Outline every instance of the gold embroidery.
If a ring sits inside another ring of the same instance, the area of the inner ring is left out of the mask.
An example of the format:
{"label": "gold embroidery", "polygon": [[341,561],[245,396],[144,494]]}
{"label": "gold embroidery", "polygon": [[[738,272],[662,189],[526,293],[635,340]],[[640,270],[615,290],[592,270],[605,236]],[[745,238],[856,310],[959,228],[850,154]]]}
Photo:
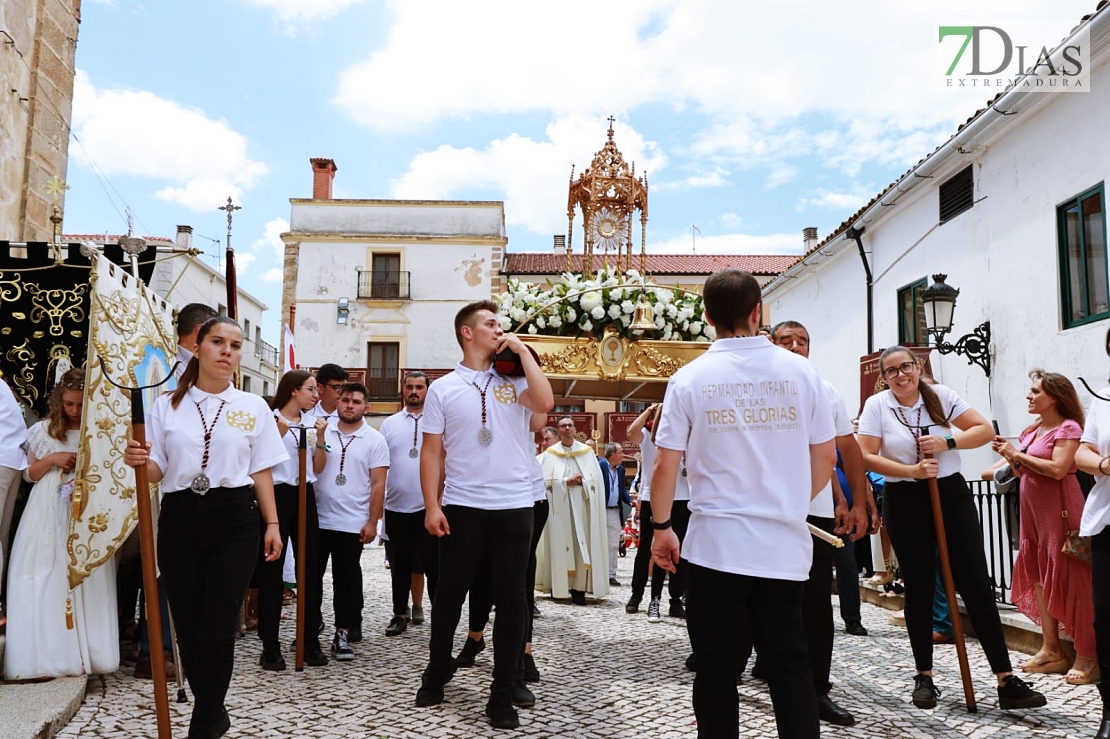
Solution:
{"label": "gold embroidery", "polygon": [[515,387],[511,382],[505,382],[495,387],[494,392],[494,396],[497,401],[503,404],[512,404],[516,402],[517,398]]}
{"label": "gold embroidery", "polygon": [[86,315],[82,305],[82,298],[89,289],[89,284],[81,284],[70,290],[53,289],[45,290],[34,284],[27,284],[27,289],[32,298],[31,322],[38,323],[45,317],[50,321],[49,333],[53,336],[61,336],[64,332],[62,320],[68,318],[76,323],[85,322]]}
{"label": "gold embroidery", "polygon": [[251,433],[254,429],[257,419],[255,415],[246,411],[235,411],[227,413],[226,420],[227,425],[233,428],[238,428]]}

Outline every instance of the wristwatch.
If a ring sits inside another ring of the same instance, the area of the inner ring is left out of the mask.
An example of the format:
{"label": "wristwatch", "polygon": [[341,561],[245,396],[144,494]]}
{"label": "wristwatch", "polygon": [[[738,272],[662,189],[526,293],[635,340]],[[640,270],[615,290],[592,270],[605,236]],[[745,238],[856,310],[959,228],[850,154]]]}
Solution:
{"label": "wristwatch", "polygon": [[672,527],[672,521],[673,520],[669,519],[663,522],[653,521],[653,529],[657,531],[669,529]]}
{"label": "wristwatch", "polygon": [[952,436],[945,436],[946,441],[948,450],[954,450],[957,448],[956,441]]}

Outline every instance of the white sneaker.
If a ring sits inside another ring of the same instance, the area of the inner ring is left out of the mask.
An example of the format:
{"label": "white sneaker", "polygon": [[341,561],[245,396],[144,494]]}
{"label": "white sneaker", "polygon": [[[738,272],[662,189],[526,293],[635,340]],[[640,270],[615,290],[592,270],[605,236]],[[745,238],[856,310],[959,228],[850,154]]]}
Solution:
{"label": "white sneaker", "polygon": [[661,609],[660,598],[655,598],[650,601],[648,609],[647,619],[649,623],[659,623],[662,619],[660,611]]}

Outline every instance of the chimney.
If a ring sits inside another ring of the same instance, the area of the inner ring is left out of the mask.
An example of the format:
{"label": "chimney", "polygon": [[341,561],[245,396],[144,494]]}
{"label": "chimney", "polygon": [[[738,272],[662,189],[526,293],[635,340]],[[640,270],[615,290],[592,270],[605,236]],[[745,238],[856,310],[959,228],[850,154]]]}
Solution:
{"label": "chimney", "polygon": [[808,253],[817,246],[819,242],[817,234],[817,227],[805,227],[803,230],[803,238],[804,252]]}
{"label": "chimney", "polygon": [[554,253],[561,255],[565,255],[566,251],[566,235],[554,235],[553,239],[554,245]]}
{"label": "chimney", "polygon": [[310,162],[313,172],[313,199],[332,199],[332,184],[337,168],[333,159],[327,158],[310,158]]}
{"label": "chimney", "polygon": [[177,246],[183,249],[192,249],[192,241],[193,227],[186,225],[177,225],[177,232],[175,241]]}

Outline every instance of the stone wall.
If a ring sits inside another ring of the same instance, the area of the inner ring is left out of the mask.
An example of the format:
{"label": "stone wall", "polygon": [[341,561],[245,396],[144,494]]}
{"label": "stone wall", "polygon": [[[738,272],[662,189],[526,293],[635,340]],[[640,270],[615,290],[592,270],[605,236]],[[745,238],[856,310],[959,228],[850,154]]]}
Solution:
{"label": "stone wall", "polygon": [[[52,198],[42,187],[51,176],[66,177],[75,67],[75,55],[80,17],[80,0],[4,0],[0,5],[0,133],[0,239],[15,241],[50,240],[54,229],[50,221]],[[59,208],[65,203],[59,198]]]}

